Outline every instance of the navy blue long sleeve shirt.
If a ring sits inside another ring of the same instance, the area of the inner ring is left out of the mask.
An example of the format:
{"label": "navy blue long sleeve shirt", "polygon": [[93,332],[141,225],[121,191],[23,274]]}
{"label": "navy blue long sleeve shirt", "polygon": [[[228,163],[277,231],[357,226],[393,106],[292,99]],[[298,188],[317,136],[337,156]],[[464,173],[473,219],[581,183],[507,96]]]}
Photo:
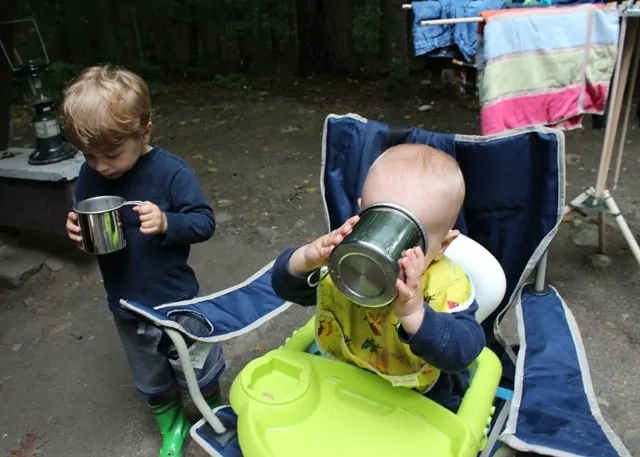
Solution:
{"label": "navy blue long sleeve shirt", "polygon": [[[461,399],[469,384],[469,373],[467,369],[478,356],[485,345],[485,335],[481,326],[474,317],[479,305],[475,302],[466,310],[454,313],[438,313],[425,303],[425,314],[422,324],[415,335],[409,336],[400,325],[398,330],[400,339],[409,345],[413,353],[429,364],[441,371],[440,378],[426,396],[454,412],[458,409]],[[279,296],[288,301],[304,306],[316,306],[316,288],[308,285],[307,279],[294,276],[288,270],[289,260],[296,248],[291,248],[282,253],[275,262],[272,275],[272,287]]]}
{"label": "navy blue long sleeve shirt", "polygon": [[195,273],[188,263],[190,245],[208,240],[215,231],[214,215],[194,174],[185,161],[161,148],[155,147],[140,158],[133,168],[116,180],[106,179],[85,163],[81,168],[75,191],[77,201],[103,195],[119,196],[129,201],[134,200],[149,201],[157,205],[165,214],[167,221],[167,233],[162,235],[146,235],[141,233],[139,215],[133,211],[131,206],[125,206],[121,209],[128,247],[115,253],[97,256],[108,298],[109,307],[118,317],[129,318],[133,317],[119,305],[119,299],[128,299],[155,306],[160,304],[193,298],[199,293],[199,286]]}

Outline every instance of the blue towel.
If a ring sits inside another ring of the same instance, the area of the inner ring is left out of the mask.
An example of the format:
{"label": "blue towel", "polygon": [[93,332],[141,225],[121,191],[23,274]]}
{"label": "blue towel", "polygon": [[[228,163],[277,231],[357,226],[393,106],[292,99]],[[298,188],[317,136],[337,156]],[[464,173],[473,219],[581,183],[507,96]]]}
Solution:
{"label": "blue towel", "polygon": [[451,0],[443,0],[439,1],[427,0],[429,1],[413,2],[412,7],[414,20],[413,25],[413,33],[414,51],[416,56],[424,55],[436,49],[449,47],[454,44],[453,37],[453,25],[424,26],[419,25],[421,20],[452,18],[453,9]]}
{"label": "blue towel", "polygon": [[477,23],[466,23],[451,25],[421,26],[420,21],[425,20],[472,17],[478,16],[482,11],[500,9],[504,8],[506,4],[505,0],[458,0],[454,2],[450,0],[443,0],[439,1],[430,0],[418,2],[413,2],[412,7],[414,19],[413,30],[414,52],[416,56],[424,55],[436,49],[456,45],[466,60],[472,62],[476,56],[478,44]]}
{"label": "blue towel", "polygon": [[[461,23],[454,26],[454,41],[460,50],[467,62],[474,62],[478,48],[478,23]],[[497,10],[505,8],[506,4],[505,0],[463,0],[455,3],[454,17],[458,18],[471,17],[478,17],[481,12],[489,10]]]}

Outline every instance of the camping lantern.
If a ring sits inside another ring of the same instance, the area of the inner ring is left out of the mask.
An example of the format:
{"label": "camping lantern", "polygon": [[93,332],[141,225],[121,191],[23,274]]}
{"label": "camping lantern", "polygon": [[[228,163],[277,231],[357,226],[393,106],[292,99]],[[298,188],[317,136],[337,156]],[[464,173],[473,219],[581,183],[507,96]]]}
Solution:
{"label": "camping lantern", "polygon": [[12,21],[2,22],[0,25],[6,25],[13,26],[18,23],[31,22],[40,42],[43,56],[39,59],[35,58],[29,59],[25,64],[16,47],[12,47],[11,52],[0,39],[0,46],[12,72],[12,76],[21,82],[23,95],[26,102],[34,108],[34,114],[32,121],[36,138],[36,148],[29,156],[28,163],[32,165],[44,165],[56,163],[74,157],[78,150],[63,137],[55,111],[55,102],[45,93],[42,76],[49,70],[49,61],[45,46],[36,23],[34,19],[23,19]]}

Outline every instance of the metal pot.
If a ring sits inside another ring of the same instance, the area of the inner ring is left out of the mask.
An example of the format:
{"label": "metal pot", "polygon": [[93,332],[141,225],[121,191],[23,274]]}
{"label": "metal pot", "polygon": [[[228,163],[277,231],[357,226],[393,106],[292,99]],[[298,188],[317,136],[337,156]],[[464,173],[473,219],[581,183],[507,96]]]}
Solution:
{"label": "metal pot", "polygon": [[428,243],[426,233],[417,218],[407,210],[394,204],[380,203],[366,208],[361,212],[359,221],[353,228],[352,232],[333,250],[328,263],[329,274],[338,290],[358,305],[366,307],[382,307],[393,301],[397,294],[396,285],[399,274],[398,262],[403,251],[419,245],[426,254]]}
{"label": "metal pot", "polygon": [[142,201],[128,201],[118,196],[100,196],[76,202],[73,209],[77,216],[83,240],[82,249],[89,254],[100,255],[109,254],[125,248],[127,244],[120,211],[123,206],[130,205],[141,205]]}

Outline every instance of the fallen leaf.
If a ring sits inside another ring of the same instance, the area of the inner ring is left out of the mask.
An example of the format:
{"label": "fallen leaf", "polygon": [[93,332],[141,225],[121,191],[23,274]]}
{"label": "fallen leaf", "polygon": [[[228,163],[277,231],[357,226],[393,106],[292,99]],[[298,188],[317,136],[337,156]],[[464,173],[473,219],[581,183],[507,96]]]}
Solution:
{"label": "fallen leaf", "polygon": [[255,349],[256,351],[263,352],[267,349],[266,348],[264,345],[258,345]]}
{"label": "fallen leaf", "polygon": [[203,160],[202,159],[204,158],[203,154],[196,154],[192,156],[192,158],[197,159]]}
{"label": "fallen leaf", "polygon": [[40,450],[38,444],[38,438],[36,433],[37,432],[33,431],[26,434],[25,438],[20,442],[20,447],[16,450],[10,452],[10,457],[34,457],[40,454]]}
{"label": "fallen leaf", "polygon": [[315,187],[311,187],[306,189],[307,193],[314,193],[318,191],[319,189]]}
{"label": "fallen leaf", "polygon": [[299,126],[289,125],[289,126],[281,128],[281,133],[290,133],[301,130]]}
{"label": "fallen leaf", "polygon": [[563,222],[572,222],[574,220],[575,216],[572,214],[568,214],[563,217]]}
{"label": "fallen leaf", "polygon": [[180,125],[185,125],[186,123],[186,121],[182,121],[181,120]]}
{"label": "fallen leaf", "polygon": [[218,169],[214,167],[211,167],[206,170],[209,172],[214,173],[218,171]]}
{"label": "fallen leaf", "polygon": [[191,122],[196,123],[200,123],[201,121],[201,119],[197,118],[191,120],[193,121]]}

